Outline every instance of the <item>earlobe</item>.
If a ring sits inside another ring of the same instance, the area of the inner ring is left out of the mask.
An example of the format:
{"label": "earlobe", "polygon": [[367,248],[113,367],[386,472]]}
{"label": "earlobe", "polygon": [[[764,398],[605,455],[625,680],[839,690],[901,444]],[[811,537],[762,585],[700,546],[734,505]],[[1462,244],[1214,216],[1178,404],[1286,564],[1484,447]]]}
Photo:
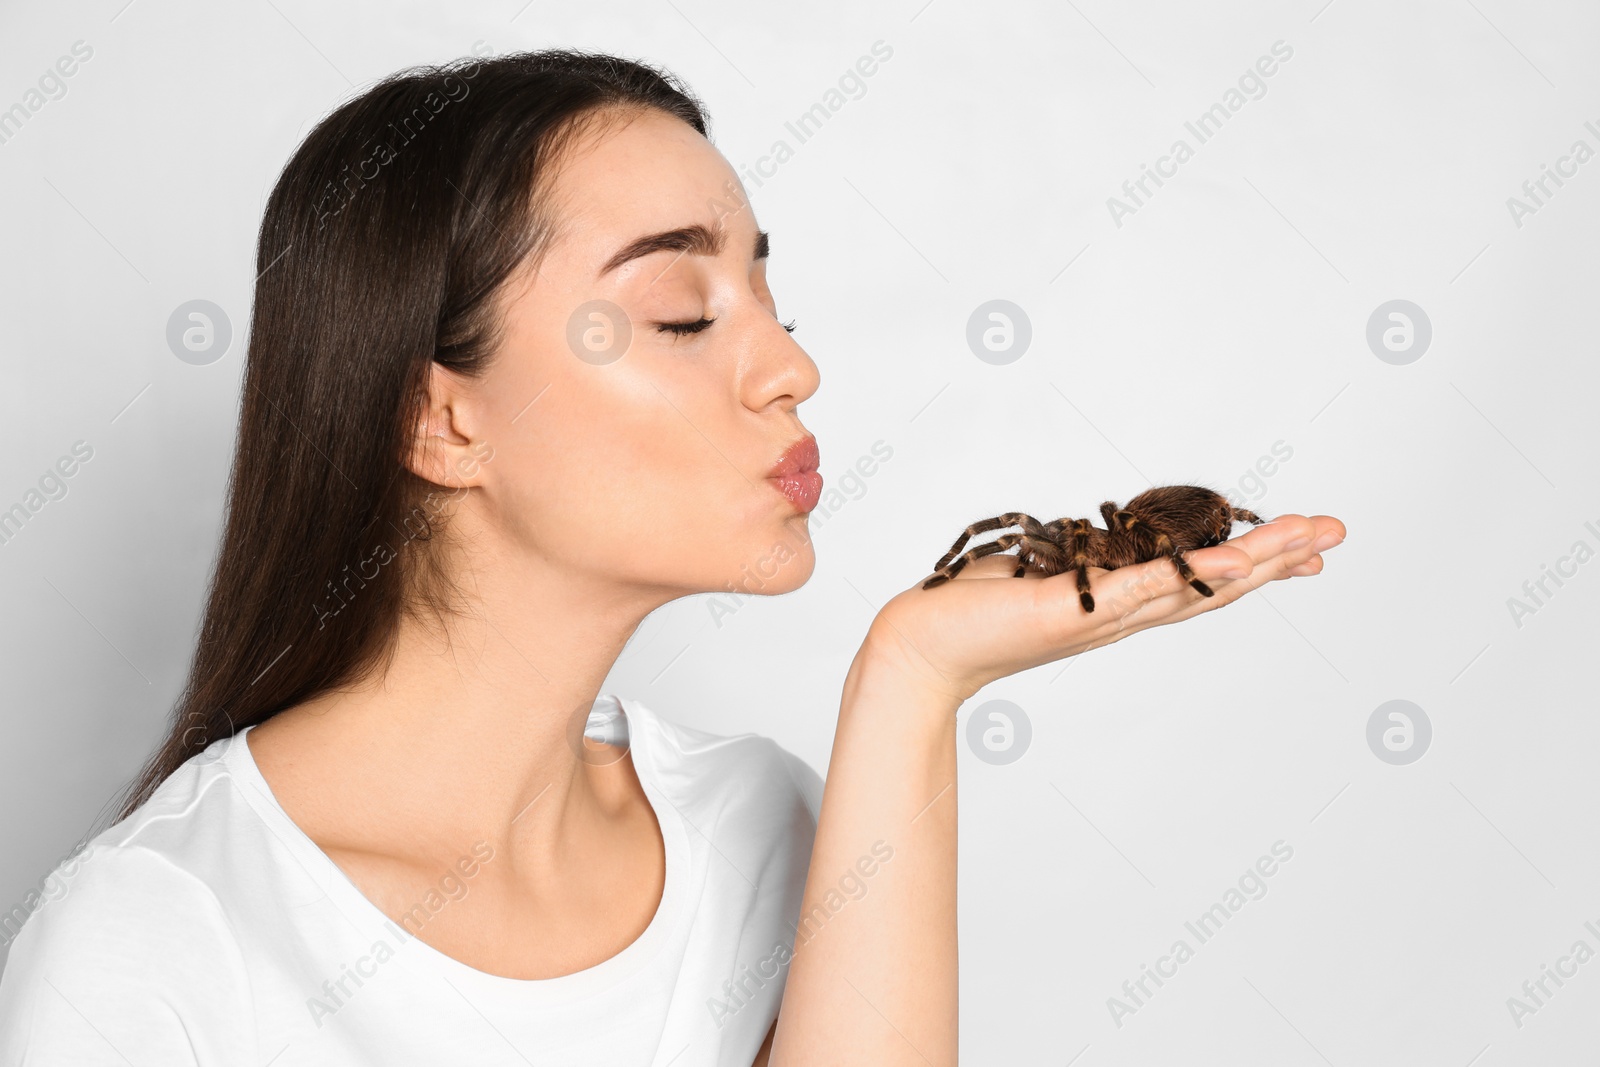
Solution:
{"label": "earlobe", "polygon": [[431,369],[426,405],[415,428],[408,463],[409,469],[418,476],[436,485],[457,488],[478,484],[478,465],[485,443],[474,441],[468,420],[463,420],[460,405],[466,402],[457,392],[457,384],[447,369],[435,364]]}
{"label": "earlobe", "polygon": [[475,484],[481,445],[456,429],[450,407],[433,409],[416,428],[412,444],[409,466],[413,473],[434,484],[454,488]]}
{"label": "earlobe", "polygon": [[441,472],[448,469],[448,464],[441,464],[439,455],[443,448],[443,434],[433,430],[425,418],[415,429],[407,464],[412,473],[429,482],[441,485]]}

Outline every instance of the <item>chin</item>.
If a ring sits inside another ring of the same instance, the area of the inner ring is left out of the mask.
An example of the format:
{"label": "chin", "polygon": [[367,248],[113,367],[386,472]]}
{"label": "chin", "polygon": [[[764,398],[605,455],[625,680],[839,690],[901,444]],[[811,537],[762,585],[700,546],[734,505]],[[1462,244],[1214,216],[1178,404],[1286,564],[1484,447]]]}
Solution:
{"label": "chin", "polygon": [[787,522],[730,564],[721,591],[754,595],[778,595],[796,590],[808,581],[815,569],[815,551],[804,526]]}

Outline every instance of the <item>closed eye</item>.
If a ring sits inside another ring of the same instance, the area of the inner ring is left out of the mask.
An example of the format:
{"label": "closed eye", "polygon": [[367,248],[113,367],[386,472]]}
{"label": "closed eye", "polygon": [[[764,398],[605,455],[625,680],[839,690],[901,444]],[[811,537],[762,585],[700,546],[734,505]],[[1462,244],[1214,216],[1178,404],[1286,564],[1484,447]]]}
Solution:
{"label": "closed eye", "polygon": [[[695,321],[675,323],[657,323],[659,330],[677,335],[686,335],[698,333],[710,326],[716,319],[703,318]],[[796,327],[795,320],[780,325],[788,332],[793,333]]]}
{"label": "closed eye", "polygon": [[705,329],[715,321],[715,319],[703,318],[696,321],[673,323],[661,323],[657,325],[661,331],[680,335],[695,334]]}

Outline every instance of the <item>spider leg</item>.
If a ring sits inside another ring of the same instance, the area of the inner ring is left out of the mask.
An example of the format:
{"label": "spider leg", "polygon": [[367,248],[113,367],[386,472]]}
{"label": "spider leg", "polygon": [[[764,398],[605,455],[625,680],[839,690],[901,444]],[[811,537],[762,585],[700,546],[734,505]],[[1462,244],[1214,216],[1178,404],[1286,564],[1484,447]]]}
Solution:
{"label": "spider leg", "polygon": [[1059,550],[1049,526],[1024,513],[1013,513],[1018,525],[1022,526],[1025,532],[1019,543],[1018,564],[1013,577],[1024,577],[1027,571],[1027,562],[1031,556],[1042,555],[1053,559],[1058,556]]}
{"label": "spider leg", "polygon": [[1013,574],[1014,579],[1024,577],[1028,568],[1028,559],[1030,551],[1030,544],[1028,536],[1024,533],[1019,540],[1019,551],[1017,555],[1017,564]]}
{"label": "spider leg", "polygon": [[1156,532],[1156,546],[1158,551],[1172,559],[1177,568],[1179,575],[1191,586],[1202,595],[1208,597],[1214,596],[1214,591],[1207,585],[1196,577],[1183,554],[1171,541],[1165,533]]}
{"label": "spider leg", "polygon": [[1095,609],[1095,602],[1091,593],[1087,570],[1089,563],[1089,529],[1093,526],[1089,519],[1080,519],[1074,521],[1069,539],[1071,547],[1073,566],[1080,605],[1086,613],[1092,613]]}
{"label": "spider leg", "polygon": [[[1062,573],[1066,568],[1062,544],[1053,537],[1049,536],[1043,538],[1033,535],[1024,535],[1018,558],[1032,558],[1033,562],[1043,570],[1047,577]],[[1019,564],[1015,577],[1022,577],[1027,569]]]}
{"label": "spider leg", "polygon": [[1257,525],[1263,524],[1267,521],[1252,511],[1243,508],[1235,507],[1229,507],[1230,516],[1233,521],[1242,521]]}
{"label": "spider leg", "polygon": [[951,548],[936,564],[934,570],[941,571],[959,554],[970,539],[977,535],[995,530],[1021,525],[1030,533],[1037,535],[1043,534],[1043,527],[1036,519],[1024,513],[1007,513],[996,517],[979,521],[967,527],[954,543]]}
{"label": "spider leg", "polygon": [[1051,537],[1049,525],[1042,523],[1035,518],[1025,513],[1013,513],[1019,525],[1029,534],[1036,537],[1048,539]]}
{"label": "spider leg", "polygon": [[1080,604],[1086,613],[1092,613],[1095,609],[1095,602],[1090,590],[1086,567],[1081,564],[1076,571],[1076,582]]}
{"label": "spider leg", "polygon": [[939,572],[924,582],[922,589],[933,588],[953,578],[969,563],[980,558],[1002,552],[1018,544],[1027,535],[1019,534],[1006,534],[992,542],[980,545],[970,550],[946,566],[939,568]]}

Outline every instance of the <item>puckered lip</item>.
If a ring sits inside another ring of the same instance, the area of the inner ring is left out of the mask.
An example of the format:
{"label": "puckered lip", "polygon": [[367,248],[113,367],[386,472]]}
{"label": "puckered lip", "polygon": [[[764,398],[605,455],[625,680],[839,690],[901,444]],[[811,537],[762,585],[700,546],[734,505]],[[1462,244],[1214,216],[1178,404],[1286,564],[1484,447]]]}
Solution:
{"label": "puckered lip", "polygon": [[766,477],[778,478],[816,471],[819,466],[819,455],[815,436],[808,435],[788,446]]}

